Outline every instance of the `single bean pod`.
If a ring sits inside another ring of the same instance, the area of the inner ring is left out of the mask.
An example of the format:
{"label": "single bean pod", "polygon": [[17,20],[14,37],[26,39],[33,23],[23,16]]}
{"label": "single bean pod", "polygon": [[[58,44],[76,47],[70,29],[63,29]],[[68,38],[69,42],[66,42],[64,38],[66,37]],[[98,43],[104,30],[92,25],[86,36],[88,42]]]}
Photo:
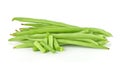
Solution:
{"label": "single bean pod", "polygon": [[[54,26],[50,25],[52,26],[45,26],[33,27],[24,28],[20,28],[20,31],[26,31],[39,29],[50,28],[57,28],[59,26]],[[66,28],[67,28],[67,27],[66,26]]]}
{"label": "single bean pod", "polygon": [[97,45],[99,45],[97,42],[91,39],[79,39],[76,41],[80,41],[90,43]]}
{"label": "single bean pod", "polygon": [[37,41],[36,41],[33,43],[35,47],[36,47],[43,53],[47,52],[46,51],[46,50],[42,45],[42,44]]}
{"label": "single bean pod", "polygon": [[[73,25],[71,25],[60,22],[53,21],[49,20],[41,19],[27,18],[23,17],[16,17],[12,19],[12,21],[17,20],[15,21],[27,22],[32,23],[30,22],[34,23],[32,22],[36,23],[47,24],[51,24],[57,26],[65,26],[69,27]],[[73,27],[74,27],[75,26],[73,26]]]}
{"label": "single bean pod", "polygon": [[108,43],[108,41],[98,41],[99,46],[100,45],[104,45]]}
{"label": "single bean pod", "polygon": [[49,24],[41,24],[29,23],[23,23],[25,24],[21,24],[25,26],[30,26],[39,28],[43,27],[52,26]]}
{"label": "single bean pod", "polygon": [[102,29],[96,28],[84,28],[82,29],[86,29],[96,34],[98,34],[103,35],[108,37],[112,36],[112,34]]}
{"label": "single bean pod", "polygon": [[25,42],[21,44],[14,46],[14,48],[29,48],[33,47],[33,42],[32,44],[30,40],[29,42],[31,43],[27,43],[27,41],[25,44]]}
{"label": "single bean pod", "polygon": [[84,42],[72,40],[62,39],[58,39],[58,42],[66,44],[76,45],[86,47],[95,48],[108,49],[110,48],[107,48],[107,47],[94,44]]}
{"label": "single bean pod", "polygon": [[49,33],[48,40],[48,45],[50,45],[53,49],[54,47],[54,39],[52,35],[50,34]]}
{"label": "single bean pod", "polygon": [[52,52],[53,53],[55,53],[55,51],[51,46],[46,44],[42,41],[40,43],[48,50]]}
{"label": "single bean pod", "polygon": [[62,48],[55,37],[54,39],[54,46],[55,50],[62,51],[64,50],[63,46]]}
{"label": "single bean pod", "polygon": [[51,33],[64,33],[62,32],[67,33],[69,33],[78,32],[82,30],[78,28],[68,27],[69,28],[62,27],[58,27],[56,28],[44,28],[40,29],[30,30],[26,31],[18,32],[12,34],[13,36],[26,35],[39,34],[48,32]]}
{"label": "single bean pod", "polygon": [[88,34],[76,33],[77,34],[73,33],[74,34],[70,33],[72,34],[58,34],[54,35],[54,34],[52,35],[56,38],[57,38],[61,39],[59,38],[66,39],[72,39],[77,40],[82,39],[86,39],[99,40],[107,40],[101,36],[94,35],[92,34]]}

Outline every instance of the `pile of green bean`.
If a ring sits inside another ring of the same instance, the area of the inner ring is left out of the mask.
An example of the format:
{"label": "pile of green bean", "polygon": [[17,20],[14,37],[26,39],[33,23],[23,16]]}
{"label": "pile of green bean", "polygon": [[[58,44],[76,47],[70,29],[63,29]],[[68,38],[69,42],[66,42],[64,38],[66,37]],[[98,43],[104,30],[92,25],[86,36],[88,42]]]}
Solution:
{"label": "pile of green bean", "polygon": [[61,22],[51,21],[52,20],[38,19],[28,18],[20,17],[16,17],[11,20],[15,21],[19,21],[23,23],[21,24],[28,27],[26,28],[21,28],[15,32],[11,34],[13,37],[14,38],[10,38],[9,41],[17,41],[21,43],[22,44],[19,44],[13,47],[16,48],[32,48],[34,52],[35,51],[39,51],[43,53],[50,51],[50,52],[55,53],[57,51],[62,51],[64,50],[63,46],[66,45],[73,45],[85,47],[91,48],[108,49],[110,49],[104,45],[108,43],[107,37],[113,36],[110,33],[104,30],[96,28],[82,27],[75,26],[67,24]]}

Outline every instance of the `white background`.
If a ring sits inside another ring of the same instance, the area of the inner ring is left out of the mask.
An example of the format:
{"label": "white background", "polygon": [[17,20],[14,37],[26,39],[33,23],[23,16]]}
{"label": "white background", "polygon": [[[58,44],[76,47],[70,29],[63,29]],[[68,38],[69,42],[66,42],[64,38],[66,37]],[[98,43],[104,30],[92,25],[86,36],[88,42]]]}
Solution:
{"label": "white background", "polygon": [[[81,67],[120,67],[120,23],[119,25],[120,19],[120,4],[119,0],[0,0],[0,67],[47,67]],[[63,52],[59,52],[56,54],[49,53],[43,54],[42,54],[39,52],[33,52],[32,49],[13,49],[14,44],[12,44],[8,42],[8,38],[10,38],[9,34],[13,32],[14,32],[14,30],[19,28],[20,27],[20,23],[13,22],[10,20],[14,17],[27,17],[38,18],[47,19],[64,22],[70,24],[71,24],[83,27],[96,27],[104,29],[112,33],[113,35],[113,37],[109,39],[110,41],[110,46],[109,44],[110,50],[95,49],[76,47],[65,47],[65,51]]]}

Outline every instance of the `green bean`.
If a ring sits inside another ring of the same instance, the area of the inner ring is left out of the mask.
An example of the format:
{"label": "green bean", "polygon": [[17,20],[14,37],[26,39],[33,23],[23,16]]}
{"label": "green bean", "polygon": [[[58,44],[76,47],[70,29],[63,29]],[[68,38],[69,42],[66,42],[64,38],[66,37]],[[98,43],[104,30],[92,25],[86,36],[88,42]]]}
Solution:
{"label": "green bean", "polygon": [[[56,28],[58,26],[54,26],[50,25],[52,26],[43,26],[39,28],[40,27],[34,27],[24,28],[20,28],[20,31],[26,31],[38,29],[51,28]],[[67,28],[67,27],[66,26],[66,28]]]}
{"label": "green bean", "polygon": [[29,36],[20,36],[16,37],[8,39],[8,41],[24,41],[29,39],[31,37]]}
{"label": "green bean", "polygon": [[98,41],[99,46],[100,45],[104,45],[108,43],[108,41]]}
{"label": "green bean", "polygon": [[100,36],[98,36],[91,34],[87,34],[75,33],[77,34],[73,33],[74,34],[70,33],[72,34],[58,34],[54,35],[54,34],[52,35],[56,38],[60,38],[58,39],[62,38],[65,39],[75,39],[73,40],[82,39],[87,39],[100,40],[106,40],[106,39]]}
{"label": "green bean", "polygon": [[[30,42],[31,41],[41,41],[39,42],[43,41],[46,45],[47,43],[47,38],[43,38],[45,39],[31,39],[27,40]],[[33,47],[34,52],[35,51],[37,51],[39,50],[35,47]],[[46,52],[49,51],[46,47],[44,47],[46,50]],[[42,44],[42,46],[43,46],[43,45]]]}
{"label": "green bean", "polygon": [[84,42],[80,41],[71,40],[63,39],[58,39],[58,42],[66,44],[72,44],[85,47],[95,48],[108,49],[110,48],[107,48],[107,47],[94,44]]}
{"label": "green bean", "polygon": [[82,30],[78,28],[68,27],[69,28],[62,27],[58,27],[56,28],[45,28],[39,29],[31,30],[20,32],[13,33],[12,35],[16,36],[23,35],[28,35],[37,34],[49,32],[52,33],[63,33],[61,32],[68,33],[78,32]]}
{"label": "green bean", "polygon": [[[89,33],[89,30],[85,29],[87,30],[82,30],[79,32],[77,33],[87,33],[85,34]],[[81,27],[81,29],[82,29],[82,28]]]}
{"label": "green bean", "polygon": [[20,44],[13,47],[15,48],[29,48],[33,47],[33,43],[24,43],[22,44]]}
{"label": "green bean", "polygon": [[48,24],[32,24],[28,23],[30,24],[23,24],[21,25],[27,26],[31,26],[35,28],[48,27],[59,27],[57,26],[56,26]]}
{"label": "green bean", "polygon": [[54,48],[59,51],[63,51],[64,49],[64,48],[60,46],[55,37],[54,40]]}
{"label": "green bean", "polygon": [[[46,24],[50,24],[58,26],[68,26],[69,27],[73,25],[70,25],[60,22],[53,21],[49,20],[41,19],[27,18],[23,17],[16,17],[12,19],[12,21],[17,20],[15,21],[27,22],[32,23],[30,22],[34,23],[32,22],[37,23]],[[73,26],[73,27],[74,27],[75,26]]]}
{"label": "green bean", "polygon": [[41,24],[29,23],[25,23],[21,25],[28,26],[38,27],[42,27],[48,25],[46,24]]}
{"label": "green bean", "polygon": [[37,41],[35,41],[34,44],[34,46],[38,48],[42,53],[45,53],[46,51],[46,49],[41,45],[42,44]]}
{"label": "green bean", "polygon": [[96,45],[100,45],[95,41],[90,39],[78,39],[78,41],[81,41],[91,43]]}
{"label": "green bean", "polygon": [[[63,33],[59,34],[52,34],[55,38],[62,39],[60,38],[67,39],[72,39],[77,40],[82,39],[86,39],[99,40],[106,40],[104,37],[91,34],[87,34],[79,33]],[[32,38],[43,38],[47,35],[45,34],[34,34],[36,35],[31,35]]]}
{"label": "green bean", "polygon": [[[42,41],[46,44],[48,44],[49,40],[48,42],[48,38],[45,38],[41,39],[36,39],[34,40],[41,41]],[[31,39],[30,38],[30,40],[31,40]]]}
{"label": "green bean", "polygon": [[94,28],[86,28],[88,27],[82,29],[88,29],[88,30],[93,32],[99,34],[106,36],[109,36],[107,37],[112,36],[112,34],[102,29]]}
{"label": "green bean", "polygon": [[50,34],[49,33],[48,40],[49,41],[48,43],[53,49],[54,47],[54,43],[53,45],[54,41],[53,36]]}
{"label": "green bean", "polygon": [[36,29],[34,28],[31,27],[27,28],[21,28],[18,30],[23,31],[27,31],[32,29]]}
{"label": "green bean", "polygon": [[46,50],[52,51],[50,52],[55,53],[55,51],[51,46],[46,44],[42,41],[40,43],[46,48],[48,49]]}

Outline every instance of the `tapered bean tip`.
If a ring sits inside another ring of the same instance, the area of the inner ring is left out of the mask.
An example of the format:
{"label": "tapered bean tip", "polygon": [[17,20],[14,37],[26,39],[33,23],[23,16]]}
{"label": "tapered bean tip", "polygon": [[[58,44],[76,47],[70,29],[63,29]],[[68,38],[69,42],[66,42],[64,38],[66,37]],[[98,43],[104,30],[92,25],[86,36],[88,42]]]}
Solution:
{"label": "tapered bean tip", "polygon": [[16,20],[22,17],[15,17],[11,19],[13,20],[12,21]]}
{"label": "tapered bean tip", "polygon": [[111,49],[107,47],[106,49],[108,50]]}
{"label": "tapered bean tip", "polygon": [[9,34],[12,36],[15,36],[14,32],[13,34]]}
{"label": "tapered bean tip", "polygon": [[15,49],[16,47],[17,46],[12,47]]}
{"label": "tapered bean tip", "polygon": [[15,35],[11,34],[9,35],[13,36]]}
{"label": "tapered bean tip", "polygon": [[109,48],[105,46],[105,47],[102,48],[105,49],[109,50],[111,48]]}
{"label": "tapered bean tip", "polygon": [[111,34],[107,37],[112,37],[114,35]]}
{"label": "tapered bean tip", "polygon": [[23,23],[20,25],[25,25]]}
{"label": "tapered bean tip", "polygon": [[18,32],[20,31],[16,30],[14,31]]}
{"label": "tapered bean tip", "polygon": [[14,18],[11,20],[14,21],[16,19]]}
{"label": "tapered bean tip", "polygon": [[19,30],[22,30],[24,28],[19,28]]}
{"label": "tapered bean tip", "polygon": [[12,41],[12,38],[11,38],[9,39],[8,40],[8,41]]}

